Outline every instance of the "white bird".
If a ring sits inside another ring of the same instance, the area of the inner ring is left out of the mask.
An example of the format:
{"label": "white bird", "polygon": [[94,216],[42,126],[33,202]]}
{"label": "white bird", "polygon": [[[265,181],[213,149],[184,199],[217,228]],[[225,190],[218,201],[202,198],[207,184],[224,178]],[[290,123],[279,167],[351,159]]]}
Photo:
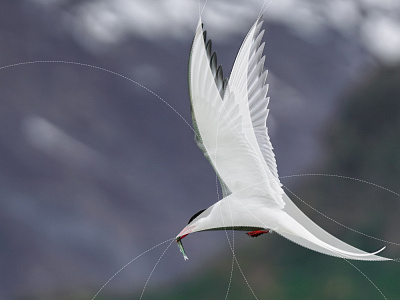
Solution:
{"label": "white bird", "polygon": [[237,230],[248,231],[249,236],[256,236],[269,232],[275,232],[300,245],[325,254],[348,259],[363,260],[391,260],[377,255],[386,247],[372,253],[368,253],[354,247],[336,238],[322,229],[301,212],[285,193],[279,180],[276,163],[266,124],[269,97],[266,97],[268,86],[265,82],[268,73],[264,69],[263,43],[260,42],[265,31],[260,31],[263,22],[259,19],[254,23],[243,42],[236,58],[229,80],[224,79],[221,66],[217,67],[216,54],[211,52],[211,40],[207,40],[200,18],[192,45],[189,63],[189,83],[192,117],[196,142],[217,173],[222,189],[224,198],[205,210],[199,212],[190,219],[188,225],[176,236],[176,241],[186,261],[186,257],[181,240],[187,235],[195,232],[211,230]]}

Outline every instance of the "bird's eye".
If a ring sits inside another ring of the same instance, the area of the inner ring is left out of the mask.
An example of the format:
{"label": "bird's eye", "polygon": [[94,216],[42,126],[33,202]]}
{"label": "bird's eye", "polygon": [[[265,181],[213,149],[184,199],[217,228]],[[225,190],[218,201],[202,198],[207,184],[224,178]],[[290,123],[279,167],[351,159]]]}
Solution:
{"label": "bird's eye", "polygon": [[199,215],[206,210],[204,209],[200,211],[193,215],[190,219],[188,223],[189,224]]}

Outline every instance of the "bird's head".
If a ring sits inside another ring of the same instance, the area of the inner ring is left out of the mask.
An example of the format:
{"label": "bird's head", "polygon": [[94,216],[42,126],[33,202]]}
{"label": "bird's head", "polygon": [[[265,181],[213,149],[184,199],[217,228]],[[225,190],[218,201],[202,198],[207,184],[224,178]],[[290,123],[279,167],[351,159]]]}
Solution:
{"label": "bird's head", "polygon": [[205,210],[206,209],[204,209],[195,214],[190,218],[187,226],[177,235],[176,240],[177,243],[179,248],[183,255],[185,260],[189,259],[188,258],[185,253],[181,240],[189,234],[195,231],[196,225],[197,217],[201,215]]}

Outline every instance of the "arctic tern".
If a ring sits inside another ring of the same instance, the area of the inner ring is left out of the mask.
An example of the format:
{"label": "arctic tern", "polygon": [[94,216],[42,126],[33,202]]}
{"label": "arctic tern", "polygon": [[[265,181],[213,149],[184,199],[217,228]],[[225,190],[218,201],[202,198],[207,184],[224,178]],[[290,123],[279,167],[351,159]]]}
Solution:
{"label": "arctic tern", "polygon": [[199,231],[216,230],[235,230],[246,231],[249,236],[257,236],[270,232],[275,232],[300,245],[321,253],[347,259],[384,261],[391,259],[375,255],[385,248],[369,253],[356,248],[336,238],[311,221],[290,199],[283,190],[278,175],[275,157],[269,137],[266,123],[268,112],[269,97],[267,97],[268,86],[266,82],[267,72],[264,68],[265,57],[263,51],[265,43],[261,43],[264,32],[261,28],[263,23],[259,18],[253,25],[244,40],[235,60],[229,80],[223,77],[222,67],[217,65],[216,53],[211,51],[211,40],[207,40],[207,36],[200,18],[192,45],[189,62],[189,84],[192,118],[197,144],[213,167],[219,179],[224,198],[207,209],[197,213],[189,220],[189,224],[177,235],[176,241],[186,261],[187,258],[181,240],[188,235]]}

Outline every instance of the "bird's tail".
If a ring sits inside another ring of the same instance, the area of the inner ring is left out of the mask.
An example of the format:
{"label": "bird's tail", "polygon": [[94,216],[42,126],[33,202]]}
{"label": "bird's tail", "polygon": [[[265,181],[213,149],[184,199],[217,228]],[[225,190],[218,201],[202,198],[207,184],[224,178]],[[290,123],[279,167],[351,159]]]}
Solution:
{"label": "bird's tail", "polygon": [[284,200],[286,204],[283,210],[286,214],[284,225],[280,230],[276,230],[277,233],[290,240],[302,246],[321,253],[329,255],[348,259],[372,261],[381,261],[392,260],[387,258],[376,255],[377,254],[385,249],[384,247],[377,251],[370,253],[364,251],[350,245],[338,239],[327,232],[313,222],[299,209],[294,204],[286,194],[284,196]]}

